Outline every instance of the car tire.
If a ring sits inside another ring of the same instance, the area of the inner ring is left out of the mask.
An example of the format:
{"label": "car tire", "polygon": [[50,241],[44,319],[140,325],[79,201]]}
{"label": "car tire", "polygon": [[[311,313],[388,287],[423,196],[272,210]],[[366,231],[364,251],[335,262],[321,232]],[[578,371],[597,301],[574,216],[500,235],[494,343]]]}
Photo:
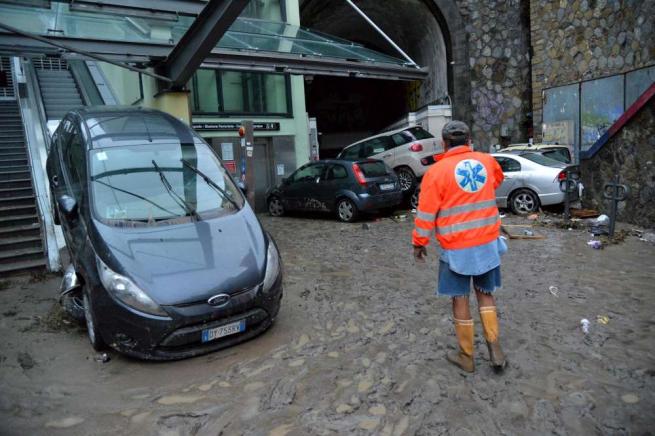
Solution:
{"label": "car tire", "polygon": [[357,207],[353,201],[347,198],[342,198],[337,201],[336,206],[336,211],[337,217],[340,221],[345,222],[352,222],[356,220],[359,214]]}
{"label": "car tire", "polygon": [[418,205],[419,201],[418,202],[420,190],[420,186],[417,186],[414,190],[411,197],[410,198],[410,205],[412,209],[418,209]]}
{"label": "car tire", "polygon": [[80,324],[83,325],[85,321],[85,312],[82,291],[82,287],[80,287],[64,295],[61,299],[61,305],[65,312],[74,320]]}
{"label": "car tire", "polygon": [[93,311],[91,305],[91,301],[87,293],[88,292],[84,292],[83,299],[84,308],[84,312],[87,329],[87,333],[91,344],[95,351],[101,351],[106,349],[106,345],[99,332],[97,326],[96,322],[93,315]]}
{"label": "car tire", "polygon": [[415,187],[416,183],[416,177],[413,171],[408,167],[400,167],[395,169],[397,175],[401,190],[404,193],[409,192]]}
{"label": "car tire", "polygon": [[268,210],[270,215],[274,217],[278,217],[283,216],[285,212],[284,207],[280,198],[276,196],[272,196],[268,202]]}
{"label": "car tire", "polygon": [[526,215],[538,211],[540,204],[538,195],[530,189],[519,189],[510,196],[509,206],[513,213],[519,215]]}

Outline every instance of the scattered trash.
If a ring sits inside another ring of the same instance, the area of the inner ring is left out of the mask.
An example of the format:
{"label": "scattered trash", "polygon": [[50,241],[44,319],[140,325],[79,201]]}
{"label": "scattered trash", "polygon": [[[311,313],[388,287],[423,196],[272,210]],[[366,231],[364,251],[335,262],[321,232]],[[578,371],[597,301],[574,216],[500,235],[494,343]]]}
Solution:
{"label": "scattered trash", "polygon": [[[416,214],[417,210],[418,209],[411,209],[411,212],[412,214]],[[502,219],[502,216],[501,217]]]}
{"label": "scattered trash", "polygon": [[500,218],[503,219],[506,217],[506,214],[500,214]]}
{"label": "scattered trash", "polygon": [[605,315],[597,315],[597,322],[601,324],[606,325],[609,323],[609,317]]}
{"label": "scattered trash", "polygon": [[605,235],[609,235],[609,230],[610,220],[607,215],[600,215],[597,219],[589,221],[590,227],[590,231],[594,236]]}
{"label": "scattered trash", "polygon": [[580,322],[582,330],[584,334],[588,334],[589,332],[589,327],[590,323],[588,319],[584,318],[580,320]]}
{"label": "scattered trash", "polygon": [[530,229],[526,229],[526,227],[531,227],[531,225],[522,225],[503,224],[501,227],[501,231],[507,235],[511,239],[544,239],[547,237],[537,232]]}
{"label": "scattered trash", "polygon": [[95,359],[97,362],[106,363],[110,361],[111,360],[110,356],[106,353],[101,353],[96,356]]}
{"label": "scattered trash", "polygon": [[559,290],[557,286],[550,286],[549,289],[550,293],[555,296],[558,297]]}
{"label": "scattered trash", "polygon": [[405,214],[397,214],[392,217],[393,220],[397,222],[402,222],[406,221],[407,217],[407,215]]}
{"label": "scattered trash", "polygon": [[621,397],[623,402],[627,403],[628,404],[634,404],[638,402],[639,402],[639,398],[636,394],[630,393],[626,394],[625,394]]}
{"label": "scattered trash", "polygon": [[539,214],[535,214],[537,213],[529,215],[527,217],[528,220],[537,220],[539,218]]}
{"label": "scattered trash", "polygon": [[602,214],[595,220],[596,224],[601,225],[609,225],[610,221],[610,219],[608,215]]}
{"label": "scattered trash", "polygon": [[603,245],[602,241],[598,240],[591,240],[587,242],[587,246],[588,245],[595,249],[603,249]]}
{"label": "scattered trash", "polygon": [[572,231],[573,229],[574,228],[570,227],[569,226],[568,231]]}
{"label": "scattered trash", "polygon": [[524,230],[524,235],[529,236],[534,236],[534,232],[530,230]]}
{"label": "scattered trash", "polygon": [[635,236],[641,239],[644,235],[644,233],[642,230],[636,229],[632,228],[634,229],[630,229],[630,235]]}
{"label": "scattered trash", "polygon": [[371,229],[370,228],[370,225],[367,223],[363,223],[362,225],[362,229],[367,230]]}
{"label": "scattered trash", "polygon": [[570,212],[571,212],[572,216],[579,218],[594,218],[599,216],[600,214],[598,211],[590,209],[579,209],[571,208]]}
{"label": "scattered trash", "polygon": [[646,242],[655,243],[655,233],[644,233],[642,237],[638,238],[642,241]]}

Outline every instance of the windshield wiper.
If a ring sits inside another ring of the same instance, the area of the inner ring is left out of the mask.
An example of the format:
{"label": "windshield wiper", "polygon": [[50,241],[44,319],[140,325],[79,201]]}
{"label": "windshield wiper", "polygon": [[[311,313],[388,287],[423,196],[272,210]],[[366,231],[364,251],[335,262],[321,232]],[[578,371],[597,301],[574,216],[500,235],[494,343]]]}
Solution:
{"label": "windshield wiper", "polygon": [[206,183],[217,191],[223,198],[229,202],[234,206],[237,211],[241,209],[235,201],[231,197],[226,191],[213,181],[205,174],[198,169],[192,165],[185,159],[181,159],[181,162],[187,167],[200,176]]}
{"label": "windshield wiper", "polygon": [[[178,215],[169,210],[147,198],[135,193],[122,189],[97,179],[93,179],[94,182],[99,183],[110,188],[129,195],[133,196],[149,203],[165,212],[166,212],[174,216]],[[133,220],[141,221],[141,219],[130,219]]]}
{"label": "windshield wiper", "polygon": [[169,194],[177,203],[181,207],[187,212],[187,215],[193,216],[199,221],[201,220],[200,216],[194,208],[186,201],[174,191],[168,180],[161,169],[153,159],[152,163],[155,169],[158,173],[163,184]]}

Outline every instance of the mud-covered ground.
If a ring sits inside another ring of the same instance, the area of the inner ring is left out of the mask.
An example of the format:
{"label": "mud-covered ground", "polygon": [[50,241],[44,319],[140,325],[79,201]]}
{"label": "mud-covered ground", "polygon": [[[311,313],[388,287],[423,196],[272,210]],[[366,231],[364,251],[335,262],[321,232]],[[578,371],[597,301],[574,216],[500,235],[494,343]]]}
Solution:
{"label": "mud-covered ground", "polygon": [[[267,333],[245,344],[201,357],[169,363],[144,363],[110,352],[108,363],[97,361],[83,330],[65,319],[55,303],[59,278],[51,276],[0,281],[0,435],[114,435],[118,434],[167,435],[448,434],[652,434],[655,422],[655,246],[632,237],[599,251],[586,246],[590,236],[583,230],[536,228],[547,237],[542,240],[512,240],[503,265],[504,288],[498,293],[502,340],[511,365],[502,375],[490,370],[477,316],[476,374],[467,376],[445,362],[444,353],[455,344],[448,299],[434,297],[436,252],[432,247],[428,265],[415,265],[410,254],[411,221],[397,222],[388,218],[345,225],[328,218],[262,217],[262,222],[278,241],[285,264],[285,297],[277,324]],[[579,326],[582,318],[591,320],[590,333],[584,336]]]}

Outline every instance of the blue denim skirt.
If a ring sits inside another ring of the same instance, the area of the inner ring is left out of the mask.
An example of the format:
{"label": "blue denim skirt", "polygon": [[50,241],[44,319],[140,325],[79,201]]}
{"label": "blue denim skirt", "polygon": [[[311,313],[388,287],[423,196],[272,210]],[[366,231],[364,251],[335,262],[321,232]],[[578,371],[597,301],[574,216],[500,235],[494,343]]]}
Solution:
{"label": "blue denim skirt", "polygon": [[501,272],[499,266],[483,274],[475,276],[469,275],[462,275],[455,272],[450,269],[448,263],[444,262],[440,260],[439,265],[438,290],[438,295],[451,297],[464,296],[468,296],[470,292],[471,279],[473,282],[474,287],[486,293],[493,293],[496,289],[501,287]]}

